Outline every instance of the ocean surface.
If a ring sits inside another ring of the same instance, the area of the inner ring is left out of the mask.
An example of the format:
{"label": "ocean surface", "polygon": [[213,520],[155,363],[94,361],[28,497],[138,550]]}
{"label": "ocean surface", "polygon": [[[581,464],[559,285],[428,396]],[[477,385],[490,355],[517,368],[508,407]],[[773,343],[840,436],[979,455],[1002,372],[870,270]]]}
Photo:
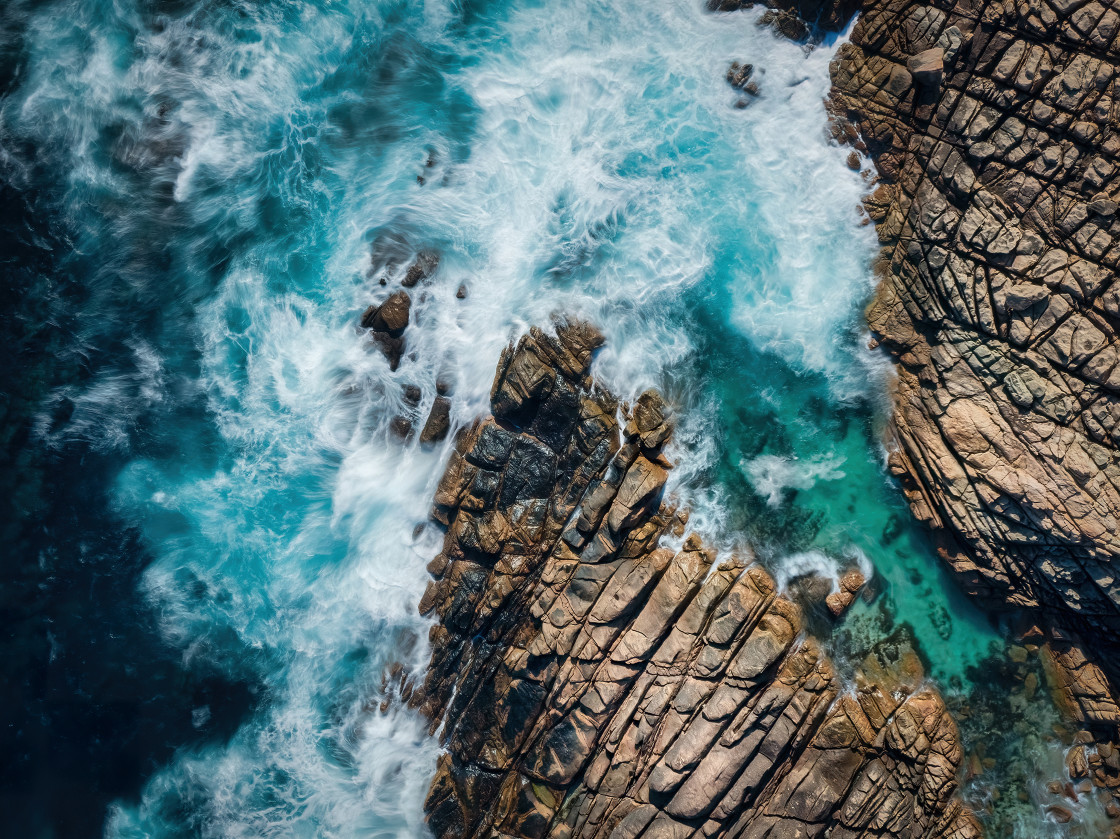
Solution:
{"label": "ocean surface", "polygon": [[[868,182],[827,139],[824,101],[835,38],[810,51],[755,25],[759,11],[711,15],[699,0],[657,3],[504,1],[7,0],[0,12],[0,215],[5,361],[0,376],[4,450],[3,731],[0,801],[14,837],[425,837],[422,802],[440,748],[411,711],[379,712],[384,669],[395,661],[422,675],[428,625],[415,611],[441,538],[426,516],[450,443],[428,449],[393,436],[391,418],[409,411],[421,423],[440,386],[451,390],[456,428],[485,412],[494,365],[505,342],[560,311],[592,319],[609,338],[595,371],[623,398],[657,385],[678,411],[672,489],[693,506],[692,525],[726,550],[753,550],[784,584],[859,564],[872,578],[871,593],[826,640],[848,674],[872,643],[894,634],[910,640],[960,717],[970,764],[965,791],[996,837],[1093,836],[1100,803],[1052,795],[1044,786],[1061,774],[1061,730],[1044,688],[1023,693],[1024,668],[1009,663],[1009,632],[959,593],[884,470],[890,363],[869,349],[861,312],[873,289],[874,234],[857,209]],[[419,251],[439,252],[439,270],[414,290],[406,354],[395,372],[356,323],[363,309],[389,295]],[[738,94],[724,79],[730,61],[752,62],[760,96]],[[1043,808],[1061,801],[1086,824],[1059,827]],[[420,388],[419,406],[406,404],[404,387]]]}

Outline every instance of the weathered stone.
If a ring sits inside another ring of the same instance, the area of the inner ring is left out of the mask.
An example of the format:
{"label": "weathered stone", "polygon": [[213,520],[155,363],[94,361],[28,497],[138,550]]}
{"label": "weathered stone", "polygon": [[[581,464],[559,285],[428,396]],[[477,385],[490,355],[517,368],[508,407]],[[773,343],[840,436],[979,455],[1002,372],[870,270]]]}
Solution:
{"label": "weathered stone", "polygon": [[450,428],[450,416],[451,400],[444,396],[437,396],[435,400],[420,436],[420,443],[432,443],[444,440]]}
{"label": "weathered stone", "polygon": [[907,67],[916,84],[935,90],[939,88],[942,82],[944,65],[944,50],[939,47],[933,47],[910,57],[907,61]]}
{"label": "weathered stone", "polygon": [[399,337],[408,326],[411,303],[411,299],[407,292],[399,291],[391,295],[385,302],[378,306],[372,306],[363,314],[361,325],[376,332],[384,332],[394,337]]}
{"label": "weathered stone", "polygon": [[438,268],[440,261],[440,255],[433,251],[422,251],[410,267],[401,283],[406,289],[416,286],[420,281],[430,278]]}
{"label": "weathered stone", "polygon": [[[716,554],[691,533],[678,553],[656,545],[671,521],[685,520],[661,502],[667,469],[650,459],[671,432],[663,402],[653,390],[640,396],[623,430],[616,425],[614,400],[585,375],[598,334],[575,323],[560,327],[554,340],[536,330],[503,353],[491,407],[526,421],[519,430],[491,417],[461,435],[436,494],[436,518],[449,526],[441,552],[428,568],[435,577],[420,606],[440,618],[431,635],[432,661],[424,687],[410,694],[448,745],[426,801],[430,827],[438,837],[692,837],[701,821],[705,837],[817,835],[830,824],[843,823],[848,837],[880,837],[869,802],[879,795],[914,803],[894,817],[904,836],[978,837],[977,821],[955,799],[955,773],[961,759],[955,728],[936,694],[916,691],[923,680],[913,653],[886,661],[871,657],[858,686],[866,712],[850,698],[836,702],[844,687],[814,641],[801,637],[802,615],[763,569],[737,557],[714,569]],[[547,426],[568,430],[547,443],[534,436],[543,411],[570,413]],[[623,445],[587,445],[579,418],[593,418],[604,443],[623,437]],[[853,597],[864,581],[855,569],[842,577],[840,591]],[[577,389],[577,400],[552,400],[558,381]]]}
{"label": "weathered stone", "polygon": [[[1006,4],[993,1],[869,0],[831,68],[837,137],[863,137],[883,181],[866,203],[883,245],[881,282],[867,315],[876,340],[899,360],[893,426],[898,448],[891,461],[915,516],[935,530],[940,549],[967,589],[994,604],[1033,610],[1047,630],[1050,686],[1073,719],[1112,728],[1117,725],[1120,636],[1120,439],[1115,394],[1120,388],[1120,349],[1115,326],[1120,309],[1107,284],[1120,265],[1114,196],[1120,152],[1115,126],[1120,15],[1106,3]],[[905,65],[917,88],[909,93],[895,76]]]}

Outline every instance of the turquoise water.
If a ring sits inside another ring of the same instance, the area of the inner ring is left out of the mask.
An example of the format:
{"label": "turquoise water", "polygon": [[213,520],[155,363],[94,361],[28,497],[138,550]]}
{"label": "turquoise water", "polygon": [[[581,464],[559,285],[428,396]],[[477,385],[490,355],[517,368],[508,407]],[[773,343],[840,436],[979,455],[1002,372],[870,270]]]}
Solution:
{"label": "turquoise water", "polygon": [[[0,111],[7,178],[50,185],[61,253],[58,266],[83,292],[52,303],[68,325],[59,354],[98,361],[46,389],[34,411],[35,443],[46,451],[103,458],[107,507],[87,514],[135,532],[144,556],[134,596],[184,675],[209,667],[253,696],[220,736],[208,736],[219,705],[200,700],[188,710],[197,737],[174,739],[133,791],[113,797],[104,820],[106,836],[423,836],[421,804],[439,749],[410,712],[378,713],[382,670],[394,660],[422,672],[427,625],[415,612],[440,535],[423,524],[447,451],[399,442],[388,426],[406,407],[402,387],[419,387],[421,419],[443,382],[452,388],[454,424],[484,413],[494,365],[506,340],[560,310],[594,319],[609,337],[596,370],[623,398],[658,385],[680,412],[673,489],[694,507],[693,525],[730,550],[749,544],[784,582],[810,570],[832,576],[850,562],[874,571],[879,597],[852,610],[841,655],[905,626],[940,686],[968,699],[971,669],[1003,647],[1002,634],[959,594],[915,527],[883,467],[882,432],[890,366],[865,348],[860,314],[872,288],[873,235],[855,210],[866,184],[826,140],[824,107],[832,43],[809,52],[756,27],[753,14],[708,15],[699,1],[657,4],[484,2],[151,3],[102,1],[13,7],[7,55],[13,70]],[[415,292],[406,354],[396,372],[354,325],[364,308],[394,287],[410,257],[423,248],[441,252],[440,270]],[[732,60],[753,62],[762,96],[742,109],[723,75]]]}

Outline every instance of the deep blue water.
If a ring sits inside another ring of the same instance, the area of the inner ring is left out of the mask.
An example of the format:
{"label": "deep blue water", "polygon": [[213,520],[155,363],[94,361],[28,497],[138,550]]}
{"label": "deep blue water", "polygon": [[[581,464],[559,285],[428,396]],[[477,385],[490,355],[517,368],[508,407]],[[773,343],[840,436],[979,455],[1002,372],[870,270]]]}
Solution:
{"label": "deep blue water", "polygon": [[[592,318],[609,336],[596,370],[623,397],[659,385],[680,412],[674,489],[694,506],[693,525],[729,550],[751,546],[782,580],[857,563],[876,574],[877,600],[859,604],[833,643],[841,658],[892,632],[909,632],[935,680],[955,702],[1004,715],[1003,631],[954,589],[882,468],[889,365],[866,348],[860,312],[872,289],[873,235],[855,210],[866,184],[826,139],[823,101],[833,43],[809,52],[754,26],[755,13],[713,15],[691,0],[649,6],[582,0],[561,5],[525,2],[7,2],[0,18],[0,216],[5,279],[0,324],[10,361],[0,369],[4,414],[4,751],[0,796],[17,836],[423,836],[421,802],[439,749],[408,711],[377,712],[383,668],[396,660],[421,673],[428,625],[415,612],[440,535],[423,523],[447,450],[402,443],[389,431],[392,417],[411,411],[421,422],[441,383],[451,388],[456,425],[484,412],[493,367],[506,340],[560,310]],[[1038,762],[1058,752],[976,722],[965,733],[1020,767],[973,781],[969,795],[1022,837],[1044,835]],[[416,289],[406,354],[396,372],[355,326],[362,309],[389,294],[419,250],[440,252],[439,272]],[[744,109],[723,76],[731,60],[754,62],[763,96]],[[1017,725],[1045,729],[1053,717],[1043,701],[1015,707]],[[419,387],[420,405],[408,406],[402,387]]]}

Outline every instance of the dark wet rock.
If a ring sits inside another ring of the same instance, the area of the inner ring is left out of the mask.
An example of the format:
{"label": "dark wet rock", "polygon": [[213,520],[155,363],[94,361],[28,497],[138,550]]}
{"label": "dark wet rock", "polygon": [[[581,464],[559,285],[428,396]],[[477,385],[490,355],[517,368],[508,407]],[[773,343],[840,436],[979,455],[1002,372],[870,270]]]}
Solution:
{"label": "dark wet rock", "polygon": [[753,65],[748,63],[732,62],[727,72],[726,77],[729,84],[736,89],[742,89],[747,85],[750,80],[754,70]]}
{"label": "dark wet rock", "polygon": [[405,341],[403,337],[393,337],[389,332],[372,331],[372,338],[374,343],[388,360],[391,371],[396,371],[403,356],[405,347]]}
{"label": "dark wet rock", "polygon": [[461,300],[466,298],[468,294],[468,290],[466,284],[460,284],[460,285],[456,293],[456,298]]}
{"label": "dark wet rock", "polygon": [[393,337],[398,337],[403,334],[408,324],[411,305],[411,299],[407,292],[399,291],[392,294],[383,304],[370,306],[363,315],[361,321],[361,327],[380,332],[384,332]]}
{"label": "dark wet rock", "polygon": [[393,294],[381,305],[372,305],[364,312],[360,322],[362,327],[372,330],[373,340],[390,362],[390,369],[396,371],[405,349],[403,334],[409,322],[411,299],[406,291],[398,291]]}
{"label": "dark wet rock", "polygon": [[[667,467],[646,456],[665,444],[671,428],[661,396],[651,390],[637,399],[624,428],[619,428],[617,401],[589,376],[592,351],[603,342],[597,329],[575,322],[559,322],[553,334],[535,328],[503,353],[490,398],[493,414],[460,434],[435,497],[434,517],[448,528],[441,552],[429,567],[434,576],[419,607],[439,618],[431,633],[432,658],[425,685],[411,694],[447,747],[426,800],[430,828],[437,837],[563,837],[761,837],[795,836],[876,837],[887,835],[975,839],[980,826],[955,796],[961,753],[956,727],[939,696],[928,688],[915,652],[902,642],[881,647],[864,660],[854,693],[845,687],[817,643],[805,635],[802,611],[749,556],[722,560],[696,534],[683,538],[687,515],[664,498]],[[677,551],[659,544],[669,532],[684,540]]]}
{"label": "dark wet rock", "polygon": [[416,407],[419,403],[422,397],[422,391],[418,386],[412,385],[405,385],[402,390],[405,403],[411,407]]}
{"label": "dark wet rock", "polygon": [[801,16],[792,10],[782,9],[777,10],[771,9],[764,13],[758,20],[758,25],[771,27],[778,34],[790,40],[797,41],[806,40],[810,34],[808,26]]}
{"label": "dark wet rock", "polygon": [[433,251],[421,251],[406,273],[401,284],[406,288],[414,287],[420,282],[429,278],[435,273],[440,263],[440,255]]}
{"label": "dark wet rock", "polygon": [[437,396],[420,435],[420,442],[427,444],[441,441],[445,439],[450,428],[450,414],[451,402],[446,396]]}
{"label": "dark wet rock", "polygon": [[399,439],[406,440],[411,437],[413,430],[413,423],[410,419],[400,416],[394,416],[390,422],[390,432]]}
{"label": "dark wet rock", "polygon": [[[808,34],[807,24],[811,24],[826,32],[838,32],[846,27],[861,6],[860,0],[766,0],[762,5],[768,6],[771,10],[784,13],[797,19],[800,23],[800,28]],[[752,8],[757,4],[752,0],[708,0],[707,7],[710,11],[728,12]]]}

